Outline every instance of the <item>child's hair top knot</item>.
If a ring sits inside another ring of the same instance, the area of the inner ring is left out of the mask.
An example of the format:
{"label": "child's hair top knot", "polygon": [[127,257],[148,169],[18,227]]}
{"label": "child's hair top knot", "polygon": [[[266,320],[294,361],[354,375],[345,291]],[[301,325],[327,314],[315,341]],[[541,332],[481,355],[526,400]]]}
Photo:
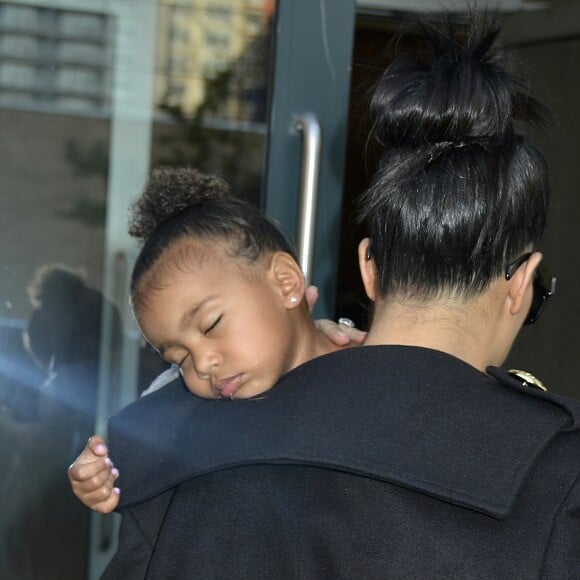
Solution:
{"label": "child's hair top knot", "polygon": [[[229,185],[223,180],[214,176],[205,175],[193,169],[167,168],[154,170],[142,196],[133,206],[133,214],[130,226],[130,234],[143,242],[131,276],[131,297],[134,307],[138,308],[147,301],[149,291],[158,288],[168,271],[174,268],[181,270],[194,267],[211,254],[220,250],[230,259],[235,259],[246,266],[253,266],[265,256],[284,251],[298,261],[292,245],[275,223],[250,202],[230,193]],[[147,284],[139,284],[143,278],[147,278]]]}
{"label": "child's hair top knot", "polygon": [[522,82],[508,71],[508,57],[499,37],[500,29],[496,17],[485,13],[475,13],[468,28],[462,27],[449,16],[442,22],[431,24],[423,22],[419,24],[419,34],[425,41],[425,50],[422,55],[397,60],[384,72],[375,89],[371,103],[374,136],[385,148],[424,149],[428,161],[446,151],[461,148],[481,147],[492,153],[512,144],[515,120],[541,125],[549,118],[548,111],[532,97]]}
{"label": "child's hair top knot", "polygon": [[185,168],[159,168],[153,170],[143,193],[138,200],[132,207],[132,213],[129,226],[129,235],[145,242],[163,223],[187,209],[200,204],[207,200],[214,200],[227,198],[230,194],[230,188],[227,182],[215,176],[206,175],[195,169]]}

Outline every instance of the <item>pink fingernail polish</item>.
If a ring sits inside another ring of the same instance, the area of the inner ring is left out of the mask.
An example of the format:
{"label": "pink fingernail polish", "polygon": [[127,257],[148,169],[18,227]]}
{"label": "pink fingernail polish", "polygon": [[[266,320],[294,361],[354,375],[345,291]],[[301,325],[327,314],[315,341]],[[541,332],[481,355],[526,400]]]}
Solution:
{"label": "pink fingernail polish", "polygon": [[104,459],[104,463],[108,466],[111,466],[112,464],[112,462],[110,458],[109,457],[105,457]]}
{"label": "pink fingernail polish", "polygon": [[112,491],[117,495],[120,495],[120,489],[118,487],[114,487]]}
{"label": "pink fingernail polish", "polygon": [[112,475],[117,476],[119,475],[119,472],[117,468],[113,468],[111,471]]}
{"label": "pink fingernail polish", "polygon": [[103,453],[106,451],[106,447],[102,444],[98,444],[95,448],[96,453]]}

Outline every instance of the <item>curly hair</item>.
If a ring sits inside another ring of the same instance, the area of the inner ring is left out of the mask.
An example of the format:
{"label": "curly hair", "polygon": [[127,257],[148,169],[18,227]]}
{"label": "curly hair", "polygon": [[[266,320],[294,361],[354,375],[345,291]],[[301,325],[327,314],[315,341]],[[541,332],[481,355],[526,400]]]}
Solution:
{"label": "curly hair", "polygon": [[131,296],[134,305],[146,295],[138,291],[140,281],[162,257],[176,263],[163,264],[167,268],[176,265],[182,268],[184,259],[201,258],[201,254],[173,252],[168,259],[169,252],[182,244],[184,248],[190,247],[192,239],[211,250],[219,244],[231,256],[252,264],[268,253],[285,251],[297,260],[293,247],[274,222],[247,201],[231,196],[228,184],[222,179],[204,174],[194,169],[163,168],[154,170],[140,199],[134,204],[129,233],[143,243],[133,271],[131,282]]}

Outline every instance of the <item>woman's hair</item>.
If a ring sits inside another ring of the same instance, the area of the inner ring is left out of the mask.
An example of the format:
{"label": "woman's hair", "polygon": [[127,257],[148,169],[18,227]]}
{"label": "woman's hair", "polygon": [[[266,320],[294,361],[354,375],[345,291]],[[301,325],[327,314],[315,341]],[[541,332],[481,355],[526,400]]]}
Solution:
{"label": "woman's hair", "polygon": [[516,129],[515,123],[541,125],[548,117],[548,111],[531,97],[521,81],[508,71],[506,53],[499,39],[499,28],[495,18],[485,14],[472,14],[467,28],[456,25],[448,18],[439,24],[419,24],[419,32],[426,42],[424,57],[399,58],[388,67],[376,85],[371,102],[372,134],[383,149],[376,174],[359,203],[359,220],[366,223],[371,241],[371,253],[377,265],[380,293],[425,300],[441,296],[470,297],[486,289],[492,280],[503,273],[505,265],[527,249],[538,244],[543,233],[549,201],[546,161],[531,140]]}
{"label": "woman's hair", "polygon": [[[31,304],[34,308],[27,325],[27,347],[31,353],[44,367],[48,367],[52,357],[58,366],[78,364],[98,365],[101,346],[101,316],[104,305],[111,305],[100,292],[87,285],[85,273],[79,269],[74,269],[63,264],[49,264],[39,268],[27,288]],[[120,320],[117,308],[112,305],[115,337],[120,333]],[[118,346],[114,344],[109,346],[113,351]]]}
{"label": "woman's hair", "polygon": [[[162,168],[153,171],[142,195],[134,204],[129,229],[130,235],[140,240],[143,244],[134,268],[131,281],[131,295],[134,303],[147,298],[138,291],[139,282],[159,259],[168,260],[164,265],[164,271],[174,266],[182,270],[192,266],[186,262],[192,258],[204,259],[204,247],[209,252],[219,245],[231,256],[253,264],[265,255],[278,251],[287,252],[297,260],[294,249],[275,224],[257,208],[248,202],[231,196],[229,186],[225,181],[214,176],[205,175],[194,169],[182,169]],[[192,242],[203,247],[193,252],[167,252],[182,243],[190,247]]]}
{"label": "woman's hair", "polygon": [[80,294],[86,289],[86,273],[81,269],[76,269],[63,264],[47,264],[38,268],[27,287],[27,292],[32,306],[36,308],[57,308],[67,304],[74,305]]}

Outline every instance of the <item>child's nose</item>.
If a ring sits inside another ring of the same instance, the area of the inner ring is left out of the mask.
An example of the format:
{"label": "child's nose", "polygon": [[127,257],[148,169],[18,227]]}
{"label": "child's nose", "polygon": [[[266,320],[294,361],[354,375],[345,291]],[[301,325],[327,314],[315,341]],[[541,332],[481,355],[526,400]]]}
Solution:
{"label": "child's nose", "polygon": [[207,380],[214,374],[218,367],[219,362],[217,354],[212,351],[204,351],[206,352],[196,353],[194,360],[194,365],[197,376],[203,380]]}

